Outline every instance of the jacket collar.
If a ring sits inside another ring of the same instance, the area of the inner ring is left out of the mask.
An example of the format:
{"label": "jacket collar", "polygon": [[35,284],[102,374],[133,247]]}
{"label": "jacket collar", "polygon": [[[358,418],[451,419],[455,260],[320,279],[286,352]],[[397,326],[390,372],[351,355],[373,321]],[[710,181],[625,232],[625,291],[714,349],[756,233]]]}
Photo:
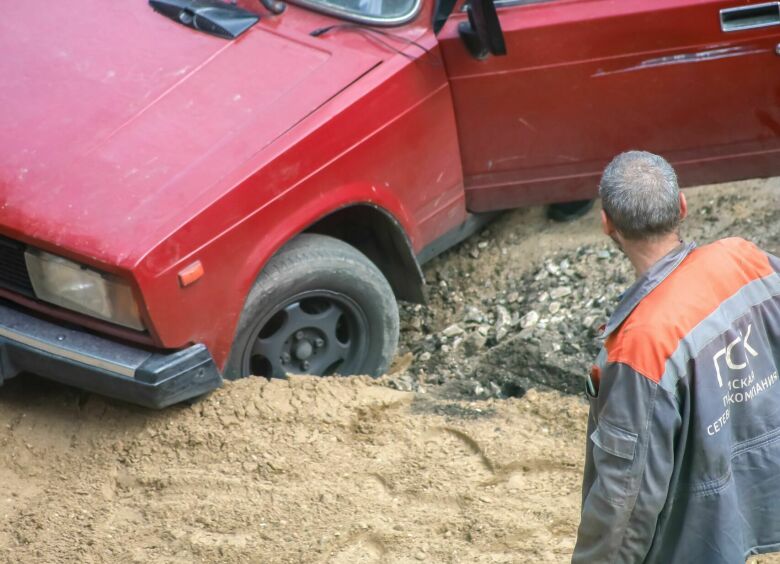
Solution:
{"label": "jacket collar", "polygon": [[605,339],[621,325],[633,310],[641,301],[645,297],[670,275],[690,253],[696,246],[695,242],[686,243],[682,242],[658,261],[631,286],[624,292],[616,309],[610,317],[600,338]]}

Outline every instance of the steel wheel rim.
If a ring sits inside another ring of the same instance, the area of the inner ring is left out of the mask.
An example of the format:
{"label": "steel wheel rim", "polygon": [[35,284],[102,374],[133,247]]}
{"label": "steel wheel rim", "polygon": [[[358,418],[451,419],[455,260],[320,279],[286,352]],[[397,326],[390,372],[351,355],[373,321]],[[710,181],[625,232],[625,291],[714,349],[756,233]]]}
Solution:
{"label": "steel wheel rim", "polygon": [[312,290],[295,295],[256,323],[252,330],[242,358],[242,374],[281,378],[288,374],[309,374],[320,375],[357,373],[364,364],[368,347],[368,321],[362,308],[351,298],[341,293],[324,290]]}

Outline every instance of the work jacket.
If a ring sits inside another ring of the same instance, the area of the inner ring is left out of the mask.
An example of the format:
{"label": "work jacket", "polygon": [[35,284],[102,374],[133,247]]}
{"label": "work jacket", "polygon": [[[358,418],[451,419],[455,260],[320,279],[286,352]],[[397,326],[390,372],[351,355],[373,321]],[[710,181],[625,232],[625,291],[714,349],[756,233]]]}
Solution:
{"label": "work jacket", "polygon": [[581,517],[573,563],[646,562],[669,564],[744,564],[747,555],[780,551],[780,385],[777,378],[780,354],[780,261],[743,239],[730,238],[696,249],[694,244],[682,244],[659,261],[626,292],[604,330],[605,343],[588,381],[590,407]]}

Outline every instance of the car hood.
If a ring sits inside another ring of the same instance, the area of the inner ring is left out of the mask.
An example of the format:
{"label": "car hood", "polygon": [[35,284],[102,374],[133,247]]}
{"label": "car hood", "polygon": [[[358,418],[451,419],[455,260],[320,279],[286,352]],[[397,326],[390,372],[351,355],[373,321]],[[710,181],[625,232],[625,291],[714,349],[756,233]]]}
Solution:
{"label": "car hood", "polygon": [[0,92],[0,231],[52,248],[63,248],[98,261],[128,266],[219,194],[211,194],[218,181],[379,63],[376,57],[311,38],[280,35],[262,21],[236,40],[228,41],[190,29],[157,14],[143,1],[65,0],[58,2],[9,3],[0,22],[0,73],[4,84]]}

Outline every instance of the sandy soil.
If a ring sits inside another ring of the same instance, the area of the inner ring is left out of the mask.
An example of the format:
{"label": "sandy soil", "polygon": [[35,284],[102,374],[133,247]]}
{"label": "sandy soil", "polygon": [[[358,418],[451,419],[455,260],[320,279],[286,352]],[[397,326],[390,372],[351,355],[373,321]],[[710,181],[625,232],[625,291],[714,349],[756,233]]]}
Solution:
{"label": "sandy soil", "polygon": [[[228,562],[287,563],[485,563],[566,562],[571,554],[579,517],[580,483],[587,407],[581,397],[531,387],[521,398],[498,399],[436,392],[448,382],[437,383],[433,368],[415,356],[414,330],[407,333],[395,373],[381,380],[296,377],[286,381],[245,380],[231,384],[197,404],[151,412],[30,377],[9,380],[0,392],[0,562]],[[424,314],[434,333],[456,320],[474,292],[504,291],[501,281],[525,275],[549,254],[600,241],[595,211],[576,223],[561,226],[546,221],[540,208],[509,213],[491,226],[491,246],[479,248],[473,241],[434,261],[425,271],[434,283],[441,268],[470,276],[447,275],[450,293],[462,295],[459,302],[435,295],[428,310],[406,311],[404,323]],[[767,214],[767,201],[776,203],[780,182],[775,180],[740,183],[691,192],[693,216],[687,229],[700,240],[730,233],[751,237],[777,251],[777,214]],[[401,373],[421,378],[413,393],[388,388]],[[453,347],[451,357],[456,364],[465,352]],[[780,562],[780,558],[762,558],[752,562]],[[523,346],[510,335],[506,341]]]}
{"label": "sandy soil", "polygon": [[41,383],[35,387],[11,381],[0,398],[0,479],[4,485],[0,505],[0,560],[11,562],[325,562],[347,564],[382,562],[561,562],[571,552],[577,522],[584,422],[587,409],[582,399],[532,391],[520,400],[478,402],[432,402],[415,394],[395,391],[366,379],[320,379],[301,377],[285,381],[251,379],[228,385],[199,404],[153,413]]}

